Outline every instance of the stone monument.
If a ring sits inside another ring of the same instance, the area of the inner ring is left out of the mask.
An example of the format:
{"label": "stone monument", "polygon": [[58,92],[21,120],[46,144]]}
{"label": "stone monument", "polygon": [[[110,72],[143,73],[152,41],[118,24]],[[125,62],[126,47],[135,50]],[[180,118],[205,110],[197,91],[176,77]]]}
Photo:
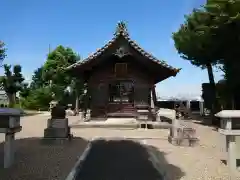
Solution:
{"label": "stone monument", "polygon": [[48,119],[47,127],[44,131],[44,139],[69,139],[73,136],[70,133],[70,128],[68,125],[68,118],[67,120],[66,115],[65,109],[64,107],[58,104],[56,104],[51,110],[51,117],[52,118]]}

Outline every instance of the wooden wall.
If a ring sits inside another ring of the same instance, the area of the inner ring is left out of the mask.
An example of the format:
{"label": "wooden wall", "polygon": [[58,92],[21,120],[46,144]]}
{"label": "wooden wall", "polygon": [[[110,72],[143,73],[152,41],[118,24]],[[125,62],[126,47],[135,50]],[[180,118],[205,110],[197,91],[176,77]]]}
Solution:
{"label": "wooden wall", "polygon": [[[103,110],[99,110],[99,109],[103,109],[108,105],[109,97],[109,83],[117,79],[130,80],[134,81],[134,105],[141,104],[149,104],[149,98],[150,88],[151,88],[153,84],[151,79],[148,75],[144,73],[144,67],[139,66],[139,65],[128,57],[128,59],[125,59],[128,65],[128,72],[126,76],[121,78],[117,78],[116,79],[114,70],[115,64],[118,60],[112,59],[108,59],[107,61],[96,68],[94,70],[90,77],[88,84],[91,97],[91,106],[93,117],[95,113],[94,111],[101,111],[100,114],[101,114]],[[120,62],[124,62],[124,60],[123,60]]]}

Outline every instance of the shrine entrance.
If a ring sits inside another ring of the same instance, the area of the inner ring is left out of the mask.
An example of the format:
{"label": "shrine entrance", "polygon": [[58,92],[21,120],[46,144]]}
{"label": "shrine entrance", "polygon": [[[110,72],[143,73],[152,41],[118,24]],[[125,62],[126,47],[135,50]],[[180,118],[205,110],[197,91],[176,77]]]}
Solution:
{"label": "shrine entrance", "polygon": [[135,112],[134,103],[134,85],[133,81],[129,80],[115,80],[109,84],[109,98],[108,109],[108,113],[131,113]]}
{"label": "shrine entrance", "polygon": [[109,102],[112,103],[127,103],[134,104],[134,85],[132,81],[130,80],[117,80],[109,84]]}

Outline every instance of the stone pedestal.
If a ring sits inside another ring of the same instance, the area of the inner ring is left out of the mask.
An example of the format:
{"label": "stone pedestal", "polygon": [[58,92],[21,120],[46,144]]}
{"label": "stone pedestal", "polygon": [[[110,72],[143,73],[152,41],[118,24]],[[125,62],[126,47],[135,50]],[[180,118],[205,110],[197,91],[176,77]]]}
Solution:
{"label": "stone pedestal", "polygon": [[15,149],[14,145],[15,137],[14,133],[10,133],[12,134],[5,134],[5,138],[4,153],[4,168],[8,168],[9,167],[13,164],[14,160]]}
{"label": "stone pedestal", "polygon": [[64,119],[48,119],[48,126],[44,131],[44,138],[50,138],[54,139],[61,138],[69,138],[70,134],[70,127],[68,125],[68,119],[66,118]]}
{"label": "stone pedestal", "polygon": [[177,119],[174,119],[172,123],[172,128],[170,128],[170,133],[168,137],[168,141],[172,144],[178,146],[195,146],[197,145],[199,141],[197,137],[196,139],[196,130],[190,127],[185,126],[181,124],[181,120]]}
{"label": "stone pedestal", "polygon": [[195,129],[191,128],[183,127],[178,127],[173,130],[174,129],[170,129],[170,134],[168,138],[168,141],[172,144],[178,146],[194,146],[198,145],[199,140],[195,136]]}
{"label": "stone pedestal", "polygon": [[143,128],[142,127],[146,129],[148,128],[149,113],[149,111],[147,110],[142,109],[138,109],[137,112],[137,120],[139,124],[139,128]]}

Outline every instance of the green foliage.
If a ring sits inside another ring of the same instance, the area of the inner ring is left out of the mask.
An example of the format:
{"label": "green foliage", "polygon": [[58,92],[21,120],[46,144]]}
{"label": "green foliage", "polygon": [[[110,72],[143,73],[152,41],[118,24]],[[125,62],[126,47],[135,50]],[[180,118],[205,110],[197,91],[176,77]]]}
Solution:
{"label": "green foliage", "polygon": [[[46,110],[49,108],[49,104],[52,99],[56,100],[63,104],[71,103],[75,96],[82,94],[83,88],[83,83],[79,80],[71,76],[65,71],[65,67],[69,66],[79,60],[81,58],[75,53],[74,53],[72,49],[63,47],[64,46],[59,46],[51,52],[50,52],[44,65],[34,71],[34,73],[32,77],[32,81],[29,87],[27,86],[24,87],[20,94],[22,98],[21,103],[24,108],[31,109],[37,109]],[[66,87],[71,87],[73,93],[68,94],[66,91]]]}
{"label": "green foliage", "polygon": [[1,85],[4,89],[6,93],[13,94],[21,90],[22,86],[22,82],[24,81],[24,78],[21,72],[21,67],[20,65],[16,65],[13,67],[13,71],[11,71],[11,65],[4,64],[4,73],[5,75],[1,77],[0,81]]}
{"label": "green foliage", "polygon": [[240,21],[240,0],[208,0],[204,7],[200,9],[194,9],[192,13],[185,17],[185,21],[184,23],[177,32],[173,33],[173,37],[175,44],[176,48],[183,58],[189,60],[193,65],[204,67],[206,63],[217,64],[223,64],[223,61],[236,59],[236,55],[240,55],[239,51],[240,45],[239,41]]}
{"label": "green foliage", "polygon": [[50,53],[49,54],[47,60],[44,65],[43,68],[43,77],[45,81],[49,81],[52,80],[52,83],[55,84],[61,84],[65,85],[66,83],[69,84],[70,84],[71,80],[71,77],[66,74],[65,67],[66,67],[78,61],[79,60],[79,56],[73,52],[73,50],[69,48],[65,48],[62,46],[58,46],[55,50]]}
{"label": "green foliage", "polygon": [[42,87],[46,82],[44,82],[43,77],[43,66],[34,71],[34,73],[32,77],[32,81],[30,85],[30,88],[35,89]]}
{"label": "green foliage", "polygon": [[5,57],[6,57],[6,53],[4,52],[6,52],[6,48],[4,47],[5,45],[1,40],[0,42],[0,62],[2,63]]}
{"label": "green foliage", "polygon": [[42,110],[48,110],[50,101],[52,100],[51,89],[48,87],[43,87],[36,89],[32,89],[27,97],[26,97],[21,100],[21,104],[25,109]]}
{"label": "green foliage", "polygon": [[218,52],[219,60],[223,65],[225,72],[226,84],[227,84],[226,88],[228,88],[229,98],[231,98],[231,101],[235,100],[235,107],[232,108],[240,109],[240,99],[239,95],[240,81],[238,77],[240,69],[240,60],[239,62],[240,52],[239,50],[240,46],[240,41],[239,37],[240,27],[240,0],[208,0],[204,7],[206,12],[212,17],[213,21],[210,27],[215,37],[215,43],[218,44]]}
{"label": "green foliage", "polygon": [[74,95],[78,96],[84,93],[84,89],[86,88],[82,80],[78,78],[73,77],[70,85],[70,88],[73,94],[76,94]]}
{"label": "green foliage", "polygon": [[31,88],[30,90],[30,86],[29,88],[28,83],[23,83],[22,89],[20,90],[19,94],[22,99],[22,97],[25,98],[28,96],[29,96]]}
{"label": "green foliage", "polygon": [[49,54],[47,60],[44,65],[42,71],[43,82],[48,82],[48,84],[52,86],[52,90],[55,95],[56,100],[61,100],[62,97],[66,88],[71,84],[72,78],[66,71],[65,68],[66,67],[78,61],[81,58],[70,48],[66,48],[62,46],[58,46],[55,50],[50,53]]}
{"label": "green foliage", "polygon": [[174,39],[176,49],[183,59],[190,61],[192,65],[199,66],[205,68],[208,63],[212,64],[216,64],[216,60],[218,60],[217,53],[217,47],[215,43],[214,42],[215,38],[211,32],[211,28],[209,26],[212,22],[211,16],[202,9],[194,9],[192,13],[190,14],[191,15],[185,16],[185,22],[180,28],[177,32],[173,33],[173,41]]}
{"label": "green foliage", "polygon": [[210,27],[213,22],[213,20],[209,14],[205,12],[203,8],[199,9],[194,9],[192,13],[185,17],[185,21],[184,23],[177,32],[173,33],[173,41],[174,39],[176,49],[183,59],[190,61],[190,63],[198,67],[207,68],[211,89],[211,93],[212,97],[207,103],[207,104],[211,110],[211,115],[213,116],[215,111],[217,111],[218,107],[218,103],[216,97],[216,93],[214,77],[212,67],[212,65],[216,65],[219,61],[218,50],[219,50],[218,46],[215,42],[215,38],[216,38],[212,32]]}
{"label": "green foliage", "polygon": [[[206,4],[200,9],[194,11],[188,16],[186,16],[186,20],[179,30],[179,31],[173,34],[173,38],[175,42],[175,46],[181,56],[185,59],[189,60],[193,64],[202,68],[207,67],[206,65],[210,64],[215,65],[219,63],[224,71],[228,90],[228,97],[230,98],[229,94],[233,94],[231,96],[239,106],[235,104],[235,107],[239,108],[240,108],[240,98],[239,94],[240,82],[239,78],[237,78],[240,70],[240,63],[239,59],[240,55],[240,40],[239,36],[240,28],[240,0],[207,0]],[[210,81],[210,83],[214,83]]]}
{"label": "green foliage", "polygon": [[11,65],[4,64],[4,77],[3,75],[0,79],[0,83],[2,87],[6,93],[9,99],[9,105],[10,107],[14,106],[15,102],[16,93],[22,90],[24,78],[21,71],[21,67],[22,66],[18,65],[13,66],[13,70],[11,72]]}
{"label": "green foliage", "polygon": [[222,1],[212,0],[208,0],[207,4],[206,4],[205,8],[208,14],[210,14],[214,22],[211,26],[211,28],[214,33],[216,37],[216,42],[219,47],[218,53],[220,57],[219,58],[222,62],[226,71],[226,78],[228,85],[228,87],[232,88],[232,91],[236,91],[233,89],[239,89],[240,85],[240,81],[237,77],[240,69],[240,63],[239,59],[240,53],[239,49],[240,47],[240,41],[239,37],[240,27],[240,0],[226,0]]}

